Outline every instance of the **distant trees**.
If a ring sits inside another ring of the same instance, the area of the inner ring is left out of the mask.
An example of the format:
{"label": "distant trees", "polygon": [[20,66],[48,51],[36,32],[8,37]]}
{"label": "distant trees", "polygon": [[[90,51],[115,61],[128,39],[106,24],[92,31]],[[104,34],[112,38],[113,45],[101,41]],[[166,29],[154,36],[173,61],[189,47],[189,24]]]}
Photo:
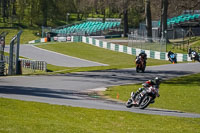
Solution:
{"label": "distant trees", "polygon": [[79,21],[85,19],[89,17],[100,17],[104,19],[107,18],[121,18],[122,20],[123,32],[126,37],[130,27],[137,27],[140,22],[144,22],[146,19],[146,24],[148,33],[148,37],[152,36],[151,30],[152,24],[151,25],[152,19],[161,20],[161,32],[165,31],[167,26],[167,17],[179,15],[183,10],[191,10],[200,8],[200,0],[138,0],[0,0],[0,23],[9,24],[13,24],[21,26],[54,26],[63,25],[71,20],[75,21]]}

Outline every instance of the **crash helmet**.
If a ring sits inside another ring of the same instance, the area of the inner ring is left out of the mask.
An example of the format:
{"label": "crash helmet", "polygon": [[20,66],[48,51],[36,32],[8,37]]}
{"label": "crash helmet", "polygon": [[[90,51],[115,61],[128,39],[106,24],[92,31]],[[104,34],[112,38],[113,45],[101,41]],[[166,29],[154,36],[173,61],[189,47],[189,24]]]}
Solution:
{"label": "crash helmet", "polygon": [[141,54],[145,54],[145,51],[143,50],[142,49]]}
{"label": "crash helmet", "polygon": [[161,82],[161,78],[157,77],[155,77],[153,81],[154,84],[158,84],[158,86]]}

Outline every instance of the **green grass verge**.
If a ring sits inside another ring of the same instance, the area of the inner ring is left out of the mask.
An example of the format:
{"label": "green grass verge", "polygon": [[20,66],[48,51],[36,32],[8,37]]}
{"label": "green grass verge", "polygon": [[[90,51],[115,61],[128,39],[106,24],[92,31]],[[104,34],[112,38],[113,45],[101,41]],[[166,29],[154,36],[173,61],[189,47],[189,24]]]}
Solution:
{"label": "green grass verge", "polygon": [[178,49],[177,47],[173,47],[173,45],[171,44],[167,44],[167,52],[170,51],[175,52],[173,53],[178,53],[187,54],[188,52],[187,48],[183,49]]}
{"label": "green grass verge", "polygon": [[177,46],[173,47],[172,44],[173,43],[177,42],[182,43],[182,39],[180,39],[170,40],[171,43],[167,44],[167,51],[173,51],[175,53],[182,53],[187,54],[188,52],[187,46],[188,44],[188,39],[189,41],[190,46],[193,50],[194,47],[200,47],[200,37],[198,36],[196,37],[188,38],[188,37],[184,39],[184,47],[183,49],[183,45],[179,46]]}
{"label": "green grass verge", "polygon": [[199,40],[195,42],[192,46],[196,47],[200,47],[200,40]]}
{"label": "green grass verge", "polygon": [[[23,30],[23,32],[20,39],[20,44],[24,44],[27,43],[32,40],[36,40],[42,37],[36,36],[36,32],[37,34],[38,30],[25,29],[21,29]],[[9,33],[6,37],[6,44],[10,44],[11,39],[20,31],[17,29],[1,29],[0,33],[4,31],[5,32],[9,32]]]}
{"label": "green grass verge", "polygon": [[0,98],[0,126],[0,133],[14,133],[18,132],[23,133],[55,133],[59,132],[64,133],[148,133],[198,133],[200,130],[200,119],[196,118],[182,118],[166,116],[149,115],[143,114],[138,114],[129,112],[115,111],[101,110],[73,107],[54,105],[33,102],[29,102]]}
{"label": "green grass verge", "polygon": [[[72,68],[60,67],[60,69],[52,65],[49,65],[48,68],[50,71],[54,71],[65,70],[69,72],[76,71],[89,71],[96,70],[113,69],[128,68],[135,67],[135,61],[134,63],[135,57],[135,56],[109,50],[102,48],[101,48],[87,44],[81,43],[56,43],[52,44],[48,44],[38,45],[36,46],[45,49],[72,56],[84,59],[101,63],[108,64],[109,66],[88,67],[80,68]],[[168,64],[171,62],[167,61],[151,59],[148,59],[147,61],[147,65],[149,66],[156,65]],[[68,70],[66,69],[70,69],[71,70]]]}
{"label": "green grass verge", "polygon": [[[200,103],[199,105],[200,97],[199,98],[200,90],[200,74],[195,74],[193,75],[180,77],[178,78],[174,78],[170,80],[164,81],[160,86],[160,97],[156,99],[155,103],[150,105],[150,107],[154,107],[159,108],[174,110],[179,110],[183,111],[188,112],[200,113]],[[143,85],[139,84],[135,84],[137,85],[130,85],[116,86],[108,88],[107,91],[104,92],[106,96],[108,96],[112,98],[116,98],[117,94],[119,94],[119,99],[123,101],[127,101],[130,96],[130,94],[133,90],[134,92]]]}

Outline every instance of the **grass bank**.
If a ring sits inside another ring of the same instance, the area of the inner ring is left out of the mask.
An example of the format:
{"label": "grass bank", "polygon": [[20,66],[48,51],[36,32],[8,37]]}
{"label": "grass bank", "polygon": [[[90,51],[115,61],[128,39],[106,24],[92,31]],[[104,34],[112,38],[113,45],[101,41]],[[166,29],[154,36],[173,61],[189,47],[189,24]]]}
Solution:
{"label": "grass bank", "polygon": [[53,105],[33,102],[27,102],[15,100],[0,98],[0,120],[0,132],[5,133],[9,132],[10,133],[20,132],[21,133],[55,133],[57,132],[68,133],[123,133],[175,133],[179,132],[184,133],[198,133],[200,129],[200,119],[190,118],[183,118],[164,116],[151,115],[131,113],[131,112],[114,111],[102,110],[90,109],[73,107]]}
{"label": "grass bank", "polygon": [[[38,31],[39,30],[29,29],[23,29],[22,28],[23,32],[20,39],[20,44],[24,44],[30,42],[28,41],[35,40],[41,38],[40,36],[36,36],[36,35]],[[8,32],[8,35],[6,37],[6,44],[10,44],[11,39],[21,30],[17,29],[0,29],[0,33],[4,31],[4,32]]]}
{"label": "grass bank", "polygon": [[[160,97],[156,99],[155,103],[150,105],[150,107],[154,107],[159,108],[174,110],[179,110],[183,111],[188,112],[200,113],[200,103],[199,105],[200,97],[199,98],[200,90],[200,74],[195,74],[193,75],[180,77],[178,78],[173,78],[173,79],[162,82],[160,86]],[[139,84],[135,84],[137,85],[131,85],[117,86],[108,88],[106,92],[105,91],[105,95],[110,97],[112,98],[116,98],[117,94],[119,94],[119,99],[123,101],[127,101],[130,96],[130,94],[133,90],[134,92],[143,85]]]}
{"label": "grass bank", "polygon": [[[89,71],[96,70],[113,69],[130,68],[135,67],[135,56],[109,50],[108,50],[87,44],[83,43],[56,43],[52,44],[48,44],[38,45],[36,46],[45,49],[72,56],[80,58],[105,64],[108,64],[109,66],[88,67],[80,68],[66,68],[60,67],[60,69],[55,68],[53,65],[49,65],[48,69],[51,71],[55,71],[64,70],[66,69],[67,70],[63,72],[72,71]],[[149,66],[156,65],[168,64],[170,63],[169,61],[165,61],[152,59],[148,59],[147,61],[147,65]]]}

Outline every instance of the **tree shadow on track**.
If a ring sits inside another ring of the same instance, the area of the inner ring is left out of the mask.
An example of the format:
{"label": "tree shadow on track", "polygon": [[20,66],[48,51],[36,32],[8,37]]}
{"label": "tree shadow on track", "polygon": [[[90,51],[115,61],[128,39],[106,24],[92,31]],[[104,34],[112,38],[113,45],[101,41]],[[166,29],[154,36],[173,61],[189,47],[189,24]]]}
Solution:
{"label": "tree shadow on track", "polygon": [[135,71],[131,70],[103,70],[105,71],[100,71],[84,72],[68,74],[64,74],[63,76],[78,77],[82,77],[96,79],[106,79],[116,81],[121,81],[125,80],[130,81],[134,80],[136,81],[140,81],[142,82],[153,78],[158,76],[164,79],[168,79],[172,77],[176,77],[185,75],[192,74],[192,72],[188,71],[155,71],[156,70],[147,71],[144,73],[136,73]]}
{"label": "tree shadow on track", "polygon": [[87,98],[88,96],[88,94],[84,93],[77,92],[72,90],[53,90],[45,88],[37,88],[31,87],[15,86],[0,86],[0,95],[3,94],[11,94],[25,96],[35,96],[40,97],[53,98],[64,99],[79,100],[83,98]]}

